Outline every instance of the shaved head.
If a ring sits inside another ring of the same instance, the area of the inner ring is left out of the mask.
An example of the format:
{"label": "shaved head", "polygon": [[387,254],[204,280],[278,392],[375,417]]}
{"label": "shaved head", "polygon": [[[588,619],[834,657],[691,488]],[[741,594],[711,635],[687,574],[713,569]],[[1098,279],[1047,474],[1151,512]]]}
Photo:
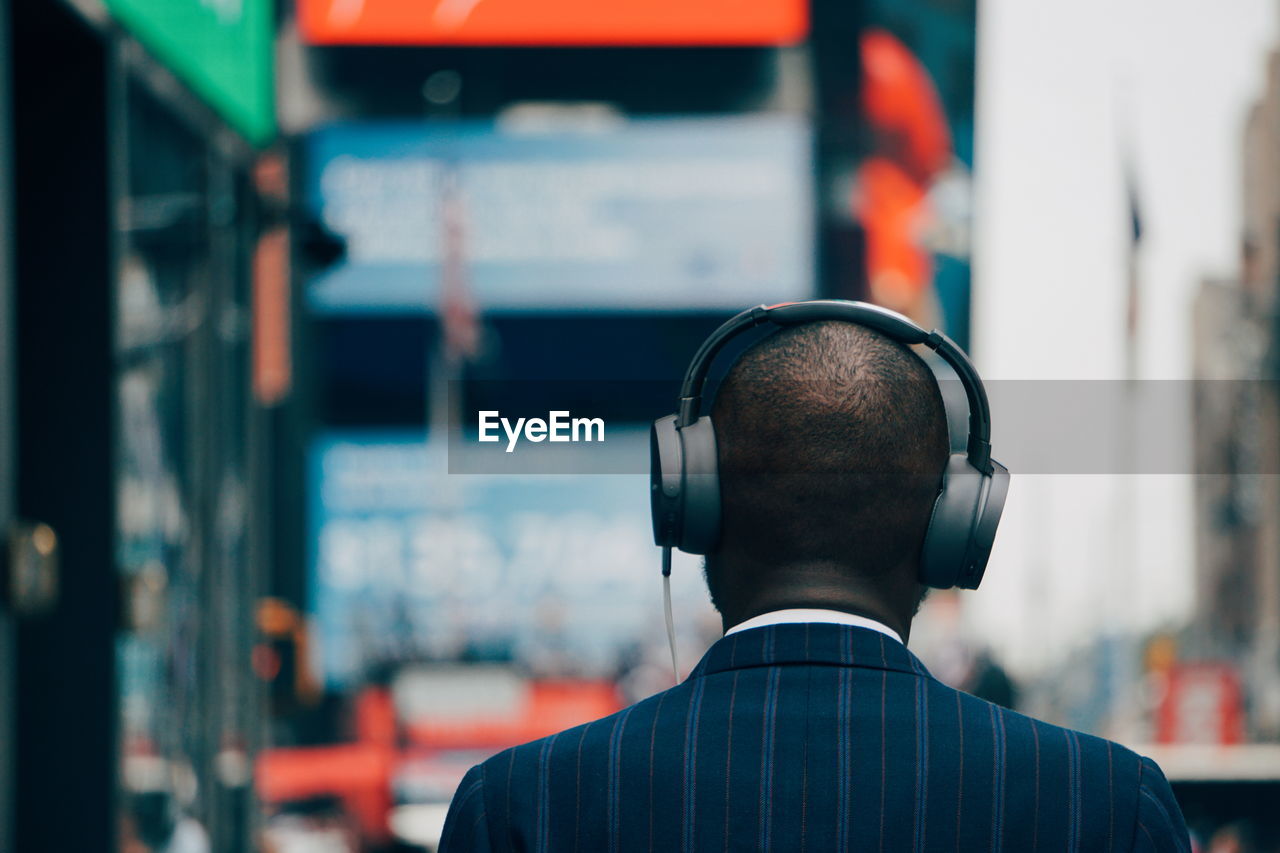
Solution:
{"label": "shaved head", "polygon": [[743,352],[722,383],[711,412],[717,435],[723,517],[720,543],[707,560],[707,578],[713,601],[729,624],[778,606],[832,606],[883,618],[885,608],[914,610],[922,593],[916,577],[921,546],[949,451],[945,409],[932,371],[911,350],[873,330],[850,323],[827,321],[782,329]]}

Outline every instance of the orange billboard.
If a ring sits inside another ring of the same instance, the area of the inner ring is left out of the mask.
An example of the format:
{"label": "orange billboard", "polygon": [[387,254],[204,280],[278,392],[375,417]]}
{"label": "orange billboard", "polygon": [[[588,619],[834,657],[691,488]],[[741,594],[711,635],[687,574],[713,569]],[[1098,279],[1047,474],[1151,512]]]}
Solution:
{"label": "orange billboard", "polygon": [[297,0],[299,26],[306,42],[323,45],[622,46],[730,45],[781,45],[798,43],[808,32],[808,0]]}

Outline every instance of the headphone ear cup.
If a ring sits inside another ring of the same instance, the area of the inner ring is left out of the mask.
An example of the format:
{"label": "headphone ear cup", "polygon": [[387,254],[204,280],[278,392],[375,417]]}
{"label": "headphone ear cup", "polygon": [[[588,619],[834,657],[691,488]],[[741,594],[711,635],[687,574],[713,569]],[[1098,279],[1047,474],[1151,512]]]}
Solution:
{"label": "headphone ear cup", "polygon": [[993,474],[987,478],[987,487],[974,522],[971,543],[972,552],[964,572],[957,580],[957,586],[967,589],[976,589],[983,578],[1010,486],[1010,475],[1006,467],[992,459]]}
{"label": "headphone ear cup", "polygon": [[705,554],[714,549],[719,540],[721,521],[721,507],[718,468],[718,451],[714,427],[710,416],[703,416],[678,431],[683,462],[681,525],[678,547],[689,554]]}
{"label": "headphone ear cup", "polygon": [[650,445],[650,496],[652,523],[655,544],[661,547],[678,547],[681,533],[683,465],[680,434],[675,425],[676,415],[670,415],[655,420],[651,428]]}
{"label": "headphone ear cup", "polygon": [[1008,471],[994,461],[995,473],[989,477],[972,466],[964,453],[950,455],[944,474],[940,494],[936,500],[921,552],[919,579],[925,585],[941,589],[957,586],[970,589],[976,588],[982,579],[1008,488]]}

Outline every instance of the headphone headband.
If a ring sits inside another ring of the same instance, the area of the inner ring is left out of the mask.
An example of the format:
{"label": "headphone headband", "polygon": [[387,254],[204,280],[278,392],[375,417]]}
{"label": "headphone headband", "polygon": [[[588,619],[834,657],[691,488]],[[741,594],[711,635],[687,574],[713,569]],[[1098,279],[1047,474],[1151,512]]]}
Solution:
{"label": "headphone headband", "polygon": [[740,334],[766,323],[787,327],[823,321],[844,321],[871,328],[902,344],[925,346],[934,351],[953,368],[964,389],[969,405],[969,434],[966,451],[971,465],[986,475],[993,471],[990,454],[990,410],[985,389],[970,359],[950,338],[937,330],[927,331],[903,315],[878,306],[833,299],[821,299],[802,302],[781,303],[773,306],[760,305],[744,311],[725,322],[706,339],[693,357],[682,384],[676,426],[682,428],[698,420],[701,415],[702,396],[711,364],[726,344]]}

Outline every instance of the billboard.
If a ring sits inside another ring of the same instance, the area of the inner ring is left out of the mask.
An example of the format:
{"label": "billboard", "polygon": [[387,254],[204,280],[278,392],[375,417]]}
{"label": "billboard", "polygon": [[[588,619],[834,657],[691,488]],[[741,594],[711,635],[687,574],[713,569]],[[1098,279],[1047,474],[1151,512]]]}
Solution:
{"label": "billboard", "polygon": [[718,118],[661,118],[608,121],[585,129],[533,128],[488,121],[332,124],[307,138],[305,193],[317,217],[348,243],[344,261],[308,282],[307,302],[314,311],[329,313],[435,312],[445,279],[462,281],[481,310],[728,309],[755,302],[805,298],[813,294],[812,170],[808,127],[802,119],[785,114]]}
{"label": "billboard", "polygon": [[305,40],[313,44],[504,45],[757,45],[796,44],[804,38],[808,25],[808,3],[802,0],[541,0],[535,4],[525,0],[298,0],[299,26]]}
{"label": "billboard", "polygon": [[104,0],[110,12],[158,58],[254,145],[265,145],[275,135],[273,61],[275,4],[269,0]]}
{"label": "billboard", "polygon": [[976,41],[976,4],[971,0],[874,0],[865,7],[865,23],[859,42],[861,73],[858,85],[867,149],[857,168],[851,207],[863,232],[867,294],[871,300],[906,314],[924,325],[941,327],[962,346],[968,345],[971,278],[971,236],[973,216],[974,100]]}
{"label": "billboard", "polygon": [[[448,475],[445,447],[426,442],[421,432],[330,432],[313,441],[310,458],[310,608],[316,631],[316,673],[332,687],[353,686],[385,666],[422,661],[504,661],[543,676],[614,677],[620,662],[646,647],[665,655],[658,550],[651,541],[646,474],[516,475]],[[678,556],[672,580],[681,637],[709,624],[719,632],[695,558]],[[646,427],[611,429],[608,443],[593,452],[643,460],[649,451]],[[643,470],[638,462],[619,462],[611,470]],[[686,666],[701,652],[694,636]]]}

